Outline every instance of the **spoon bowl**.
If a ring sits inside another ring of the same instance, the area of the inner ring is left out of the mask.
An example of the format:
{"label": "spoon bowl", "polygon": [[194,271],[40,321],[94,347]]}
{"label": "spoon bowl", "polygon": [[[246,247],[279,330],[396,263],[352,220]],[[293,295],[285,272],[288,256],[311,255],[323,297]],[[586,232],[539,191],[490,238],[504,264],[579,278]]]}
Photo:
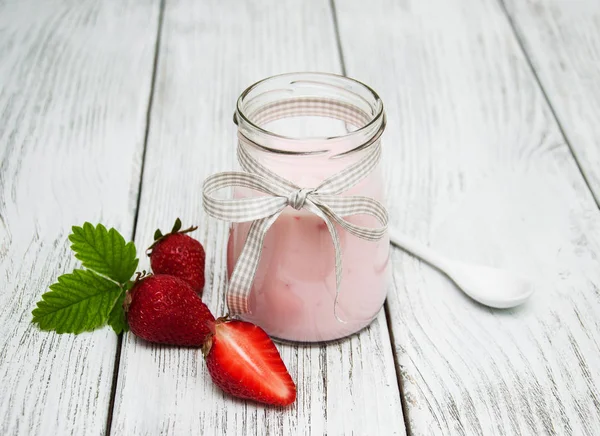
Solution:
{"label": "spoon bowl", "polygon": [[534,291],[532,283],[526,279],[501,269],[486,266],[458,263],[460,262],[449,262],[449,267],[444,273],[450,277],[454,283],[468,295],[475,300],[487,306],[495,308],[504,309],[514,307],[523,303],[531,296]]}

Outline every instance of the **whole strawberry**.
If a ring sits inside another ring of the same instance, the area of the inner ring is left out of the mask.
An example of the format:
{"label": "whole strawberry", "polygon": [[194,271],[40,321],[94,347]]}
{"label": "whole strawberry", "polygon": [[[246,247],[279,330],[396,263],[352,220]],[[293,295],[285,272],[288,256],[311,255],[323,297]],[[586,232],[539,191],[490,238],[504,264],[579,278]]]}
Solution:
{"label": "whole strawberry", "polygon": [[165,275],[151,275],[137,280],[125,299],[124,305],[130,330],[137,336],[151,342],[184,346],[201,346],[214,330],[215,320],[207,307],[201,300],[188,283],[176,277]]}
{"label": "whole strawberry", "polygon": [[181,222],[178,217],[170,233],[163,235],[159,229],[155,233],[155,242],[148,250],[152,269],[155,274],[166,274],[175,276],[189,283],[196,293],[202,295],[205,282],[205,251],[200,242],[185,234],[197,229],[197,227],[191,227],[185,230],[181,230]]}
{"label": "whole strawberry", "polygon": [[216,321],[213,335],[208,337],[203,349],[208,370],[214,383],[227,393],[234,396],[273,405],[287,406],[296,400],[296,387],[283,362],[277,349],[267,334],[259,326],[246,322],[221,318]]}

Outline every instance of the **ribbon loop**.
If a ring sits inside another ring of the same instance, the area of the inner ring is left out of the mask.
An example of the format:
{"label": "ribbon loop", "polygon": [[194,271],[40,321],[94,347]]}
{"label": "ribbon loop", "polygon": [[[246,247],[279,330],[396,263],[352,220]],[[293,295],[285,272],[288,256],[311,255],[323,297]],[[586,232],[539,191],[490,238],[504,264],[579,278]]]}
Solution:
{"label": "ribbon loop", "polygon": [[[232,273],[227,293],[227,302],[231,314],[235,315],[249,312],[249,297],[255,275],[259,264],[264,238],[268,230],[288,205],[296,210],[305,209],[323,219],[331,235],[335,253],[336,298],[334,304],[334,314],[341,323],[336,311],[342,276],[342,257],[340,241],[334,223],[340,226],[354,236],[371,241],[381,240],[387,230],[388,218],[387,211],[381,203],[369,197],[339,195],[357,184],[373,171],[380,160],[381,154],[380,143],[374,143],[362,158],[338,173],[328,178],[316,188],[303,188],[280,176],[259,163],[251,154],[246,143],[240,139],[238,147],[238,159],[244,172],[226,172],[213,175],[206,179],[203,189],[203,203],[205,211],[212,217],[232,222],[253,221],[244,246]],[[222,189],[232,187],[239,187],[251,189],[267,195],[262,196],[228,199],[217,199],[213,194]],[[376,228],[359,226],[347,221],[344,217],[359,214],[364,214],[374,217],[381,226]]]}

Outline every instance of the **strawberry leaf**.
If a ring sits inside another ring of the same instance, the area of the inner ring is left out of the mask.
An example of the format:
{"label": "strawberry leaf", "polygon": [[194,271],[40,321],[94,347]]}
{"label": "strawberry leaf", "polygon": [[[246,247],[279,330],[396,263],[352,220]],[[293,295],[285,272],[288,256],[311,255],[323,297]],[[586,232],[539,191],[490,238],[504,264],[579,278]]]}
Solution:
{"label": "strawberry leaf", "polygon": [[74,226],[69,239],[72,243],[71,248],[75,253],[75,257],[81,261],[83,266],[122,284],[128,281],[134,273],[138,264],[135,247],[132,242],[126,243],[123,237],[113,228],[107,230],[101,223],[95,227],[87,221],[82,227]]}
{"label": "strawberry leaf", "polygon": [[125,312],[123,307],[123,303],[126,293],[127,292],[123,289],[117,299],[109,315],[108,322],[117,335],[125,331],[129,331],[129,327],[125,316]]}
{"label": "strawberry leaf", "polygon": [[171,231],[172,234],[176,233],[180,230],[182,226],[182,222],[181,222],[180,218],[177,218]]}
{"label": "strawberry leaf", "polygon": [[53,330],[59,333],[77,333],[93,330],[106,324],[110,313],[123,292],[121,286],[88,270],[75,270],[71,273],[62,275],[58,278],[58,282],[50,286],[50,292],[45,293],[33,311],[33,322],[38,324],[42,330]]}

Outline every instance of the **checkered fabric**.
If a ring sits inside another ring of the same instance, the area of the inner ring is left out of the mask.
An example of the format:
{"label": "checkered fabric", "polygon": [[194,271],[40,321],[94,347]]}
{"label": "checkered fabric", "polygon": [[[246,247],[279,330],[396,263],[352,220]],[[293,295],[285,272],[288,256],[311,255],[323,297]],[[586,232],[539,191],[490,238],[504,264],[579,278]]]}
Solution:
{"label": "checkered fabric", "polygon": [[371,120],[372,116],[355,106],[350,104],[325,98],[309,97],[300,97],[292,99],[278,100],[261,106],[248,115],[255,125],[264,125],[282,118],[296,116],[316,116],[340,119],[357,127],[365,125]]}
{"label": "checkered fabric", "polygon": [[[349,233],[366,240],[375,241],[383,237],[387,229],[388,217],[385,207],[374,199],[362,196],[344,196],[340,195],[358,183],[374,170],[381,157],[381,147],[378,140],[368,148],[363,158],[323,181],[317,188],[303,188],[280,176],[259,163],[250,153],[250,144],[240,139],[238,146],[238,160],[244,172],[226,172],[213,175],[206,179],[203,188],[203,205],[207,213],[214,218],[231,222],[252,222],[246,242],[238,259],[231,277],[226,297],[231,316],[249,312],[248,299],[260,259],[264,238],[268,230],[287,206],[292,207],[297,210],[305,209],[323,219],[331,235],[335,251],[336,293],[335,308],[337,304],[342,276],[342,256],[339,239],[334,223],[338,224]],[[234,199],[222,199],[215,196],[218,191],[232,187],[249,188],[267,194],[264,196]],[[374,217],[380,222],[381,227],[371,228],[358,226],[346,221],[343,217],[358,214],[366,214]],[[346,117],[337,112],[337,118],[358,120],[356,110],[351,117]],[[322,110],[321,106],[313,104],[312,108]]]}

